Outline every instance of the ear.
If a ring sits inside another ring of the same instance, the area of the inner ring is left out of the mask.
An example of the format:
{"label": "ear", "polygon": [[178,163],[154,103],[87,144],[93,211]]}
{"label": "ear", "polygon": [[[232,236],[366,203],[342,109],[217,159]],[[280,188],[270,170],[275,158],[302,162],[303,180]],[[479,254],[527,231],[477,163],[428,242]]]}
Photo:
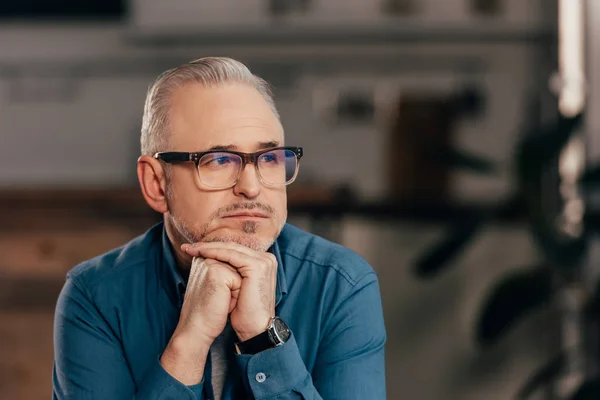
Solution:
{"label": "ear", "polygon": [[168,212],[168,208],[166,194],[166,178],[164,168],[159,161],[147,155],[142,155],[137,162],[137,174],[143,196],[149,206],[156,211],[162,214]]}

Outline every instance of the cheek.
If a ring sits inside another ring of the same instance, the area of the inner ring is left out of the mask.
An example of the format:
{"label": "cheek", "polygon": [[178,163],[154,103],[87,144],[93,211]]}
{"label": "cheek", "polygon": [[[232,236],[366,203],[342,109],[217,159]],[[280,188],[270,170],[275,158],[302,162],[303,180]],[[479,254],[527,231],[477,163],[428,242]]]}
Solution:
{"label": "cheek", "polygon": [[275,208],[276,213],[279,220],[285,220],[287,217],[287,196],[285,191],[282,192],[274,193],[271,202],[271,206]]}
{"label": "cheek", "polygon": [[208,222],[213,214],[220,206],[224,201],[213,193],[206,193],[199,190],[195,187],[190,188],[189,184],[183,185],[173,182],[172,190],[173,190],[169,206],[170,211],[175,217],[183,222],[190,227],[200,227]]}

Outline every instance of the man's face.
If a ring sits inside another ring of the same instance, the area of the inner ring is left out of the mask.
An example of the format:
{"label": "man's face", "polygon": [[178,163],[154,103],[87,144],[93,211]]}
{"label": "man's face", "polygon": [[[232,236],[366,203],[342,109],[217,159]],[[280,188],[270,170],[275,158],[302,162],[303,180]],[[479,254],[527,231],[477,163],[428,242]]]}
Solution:
{"label": "man's face", "polygon": [[[277,237],[287,218],[286,197],[286,187],[265,187],[259,180],[255,166],[251,164],[246,165],[236,185],[227,189],[216,190],[207,188],[199,181],[198,172],[193,163],[170,164],[170,176],[167,186],[168,210],[166,222],[180,242],[219,241],[235,242],[257,250],[266,251]],[[228,84],[221,87],[206,87],[193,83],[178,89],[173,93],[170,115],[171,133],[168,151],[199,152],[217,148],[243,152],[253,152],[266,148],[283,145],[283,129],[279,121],[258,91],[250,86],[239,84]],[[240,213],[258,214],[262,216],[231,216]]]}

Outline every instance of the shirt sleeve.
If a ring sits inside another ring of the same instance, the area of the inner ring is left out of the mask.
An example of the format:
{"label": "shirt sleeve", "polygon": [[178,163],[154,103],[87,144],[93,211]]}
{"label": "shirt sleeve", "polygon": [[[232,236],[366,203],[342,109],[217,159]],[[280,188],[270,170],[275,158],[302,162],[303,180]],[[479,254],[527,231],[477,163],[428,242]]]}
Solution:
{"label": "shirt sleeve", "polygon": [[365,399],[382,400],[386,399],[384,349],[386,338],[379,287],[375,273],[368,273],[338,305],[327,325],[323,338],[320,344],[315,367],[310,374],[302,359],[293,333],[285,344],[254,355],[237,355],[236,359],[246,390],[250,390],[256,399],[314,399],[339,400]]}
{"label": "shirt sleeve", "polygon": [[54,333],[53,400],[76,399],[80,400],[105,399],[131,399],[146,400],[179,399],[202,400],[203,383],[189,387],[178,381],[163,369],[157,358],[140,385],[136,387],[123,354],[120,343],[83,288],[69,276],[58,298],[55,314]]}

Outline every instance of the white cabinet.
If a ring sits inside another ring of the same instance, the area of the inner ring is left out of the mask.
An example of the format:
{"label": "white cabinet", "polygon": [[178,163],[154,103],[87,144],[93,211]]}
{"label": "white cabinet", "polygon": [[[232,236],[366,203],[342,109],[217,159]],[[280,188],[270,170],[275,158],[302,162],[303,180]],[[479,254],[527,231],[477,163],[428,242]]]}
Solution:
{"label": "white cabinet", "polygon": [[211,31],[217,29],[231,29],[239,27],[255,27],[264,22],[267,8],[265,0],[131,0],[132,15],[130,23],[134,29],[142,31],[163,32],[194,32]]}
{"label": "white cabinet", "polygon": [[485,26],[491,24],[504,26],[531,27],[543,23],[547,13],[548,5],[545,0],[497,0],[497,13],[480,13],[474,7],[475,0],[169,0],[131,0],[132,16],[130,22],[133,28],[143,32],[196,33],[223,31],[235,34],[235,30],[259,29],[266,30],[275,27],[333,28],[343,26],[347,29],[366,26],[380,29],[388,27],[394,29],[410,27],[420,30],[451,26],[463,28],[465,24]]}

